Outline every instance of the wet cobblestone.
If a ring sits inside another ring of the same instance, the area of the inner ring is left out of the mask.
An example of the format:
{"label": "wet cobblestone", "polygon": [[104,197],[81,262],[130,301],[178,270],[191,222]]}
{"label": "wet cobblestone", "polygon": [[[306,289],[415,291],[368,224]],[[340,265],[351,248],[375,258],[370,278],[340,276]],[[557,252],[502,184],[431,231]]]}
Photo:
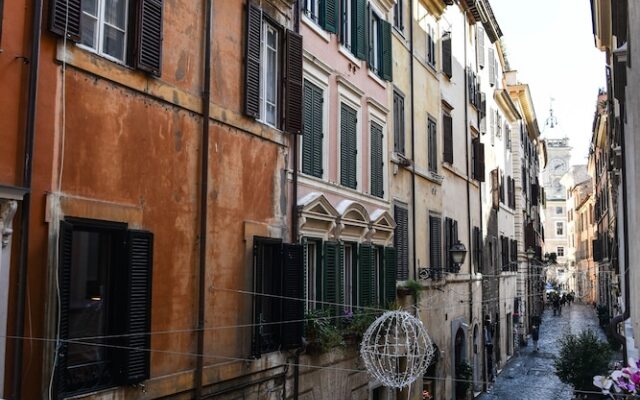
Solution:
{"label": "wet cobblestone", "polygon": [[593,307],[575,303],[570,306],[564,307],[560,316],[553,316],[552,309],[545,310],[540,328],[539,352],[534,352],[532,339],[528,341],[528,346],[519,348],[520,353],[512,358],[498,376],[495,382],[488,392],[480,395],[477,399],[482,400],[569,400],[573,399],[573,392],[572,387],[561,382],[555,374],[553,363],[559,352],[559,340],[567,333],[577,334],[586,329],[590,329],[597,333],[605,341],[606,337],[598,325],[598,321]]}

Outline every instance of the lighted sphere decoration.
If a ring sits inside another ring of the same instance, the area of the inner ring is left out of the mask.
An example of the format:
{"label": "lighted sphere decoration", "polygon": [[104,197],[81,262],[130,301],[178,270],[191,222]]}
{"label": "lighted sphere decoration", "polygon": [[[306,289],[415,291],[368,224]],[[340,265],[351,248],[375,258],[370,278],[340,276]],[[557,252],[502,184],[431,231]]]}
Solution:
{"label": "lighted sphere decoration", "polygon": [[425,373],[434,355],[434,346],[428,334],[421,321],[407,312],[398,310],[386,312],[372,323],[365,333],[363,337],[360,349],[360,353],[368,373],[384,386],[400,389],[409,385]]}

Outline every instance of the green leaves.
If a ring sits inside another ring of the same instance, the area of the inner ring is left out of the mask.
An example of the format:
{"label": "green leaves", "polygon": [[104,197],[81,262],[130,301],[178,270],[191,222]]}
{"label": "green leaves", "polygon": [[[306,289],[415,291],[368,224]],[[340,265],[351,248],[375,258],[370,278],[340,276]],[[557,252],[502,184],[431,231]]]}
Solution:
{"label": "green leaves", "polygon": [[562,338],[560,342],[561,346],[560,354],[554,363],[556,369],[556,373],[562,382],[573,385],[574,389],[579,390],[594,390],[593,381],[593,375],[599,375],[606,374],[608,370],[608,366],[611,356],[611,351],[608,344],[600,340],[592,330],[586,330],[577,335],[567,335]]}

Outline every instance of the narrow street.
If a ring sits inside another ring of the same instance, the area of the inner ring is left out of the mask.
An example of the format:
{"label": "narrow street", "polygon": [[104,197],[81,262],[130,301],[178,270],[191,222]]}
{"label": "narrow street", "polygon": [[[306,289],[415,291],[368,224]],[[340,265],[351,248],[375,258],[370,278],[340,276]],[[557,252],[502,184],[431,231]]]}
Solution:
{"label": "narrow street", "polygon": [[599,327],[595,311],[590,305],[575,304],[563,308],[561,316],[553,316],[553,311],[549,309],[545,310],[540,330],[539,351],[533,352],[533,344],[530,339],[527,347],[520,348],[520,355],[513,357],[499,375],[490,391],[477,397],[481,400],[502,400],[506,399],[537,400],[541,399],[552,400],[569,400],[573,398],[571,387],[561,382],[555,374],[553,363],[555,358],[559,352],[559,340],[567,333],[577,334],[586,329],[593,329],[603,340],[607,339]]}

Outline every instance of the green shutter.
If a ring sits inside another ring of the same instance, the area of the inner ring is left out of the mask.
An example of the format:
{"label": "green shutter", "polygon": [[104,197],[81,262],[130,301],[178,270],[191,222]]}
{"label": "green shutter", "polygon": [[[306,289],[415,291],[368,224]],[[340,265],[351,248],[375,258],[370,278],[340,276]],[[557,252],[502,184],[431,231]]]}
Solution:
{"label": "green shutter", "polygon": [[392,247],[385,247],[384,252],[384,306],[388,306],[396,300],[396,249]]}
{"label": "green shutter", "polygon": [[283,244],[282,273],[282,295],[287,298],[300,300],[287,300],[282,302],[282,319],[283,323],[280,327],[281,343],[284,348],[292,348],[300,345],[303,332],[304,306],[304,256],[307,250],[300,244]]}
{"label": "green shutter", "polygon": [[321,23],[324,29],[329,32],[334,33],[338,33],[339,9],[339,0],[322,0],[320,4],[321,19]]}
{"label": "green shutter", "polygon": [[[442,223],[441,218],[431,215],[429,217],[429,227],[430,241],[429,245],[430,249],[430,268],[435,269],[442,270]],[[437,273],[438,277],[440,276],[440,272]]]}
{"label": "green shutter", "polygon": [[355,0],[353,4],[355,5],[355,9],[351,9],[354,16],[355,34],[353,45],[355,51],[354,53],[356,57],[362,60],[367,60],[368,54],[368,48],[367,41],[368,31],[367,4],[367,0]]}
{"label": "green shutter", "polygon": [[323,90],[307,81],[304,82],[304,111],[303,115],[304,119],[303,129],[302,152],[302,172],[311,175],[322,178],[323,171]]}
{"label": "green shutter", "polygon": [[358,303],[360,307],[368,307],[374,305],[375,300],[374,297],[374,270],[373,249],[371,245],[366,243],[359,246],[359,259],[358,294]]}
{"label": "green shutter", "polygon": [[387,21],[381,20],[381,54],[382,60],[381,69],[381,77],[385,80],[392,81],[392,56],[391,25]]}
{"label": "green shutter", "polygon": [[322,294],[323,296],[322,301],[326,303],[332,303],[330,304],[323,304],[323,308],[326,309],[331,310],[332,315],[335,315],[335,306],[338,302],[337,291],[339,282],[338,271],[338,242],[324,242],[324,259],[322,283]]}
{"label": "green shutter", "polygon": [[342,103],[341,108],[341,158],[340,163],[341,181],[341,185],[354,189],[357,189],[357,183],[356,174],[357,166],[356,162],[357,158],[357,116],[356,111]]}
{"label": "green shutter", "polygon": [[345,278],[345,274],[344,267],[345,269],[344,256],[344,245],[341,241],[338,245],[337,260],[337,267],[338,272],[337,277],[337,293],[336,295],[337,299],[337,303],[341,305],[337,307],[337,315],[343,315],[344,311],[344,306],[341,306],[345,303],[344,282]]}
{"label": "green shutter", "polygon": [[372,121],[371,126],[371,168],[370,166],[371,174],[371,194],[382,198],[384,195],[384,182],[383,173],[384,169],[383,154],[383,138],[382,127],[378,124]]}

